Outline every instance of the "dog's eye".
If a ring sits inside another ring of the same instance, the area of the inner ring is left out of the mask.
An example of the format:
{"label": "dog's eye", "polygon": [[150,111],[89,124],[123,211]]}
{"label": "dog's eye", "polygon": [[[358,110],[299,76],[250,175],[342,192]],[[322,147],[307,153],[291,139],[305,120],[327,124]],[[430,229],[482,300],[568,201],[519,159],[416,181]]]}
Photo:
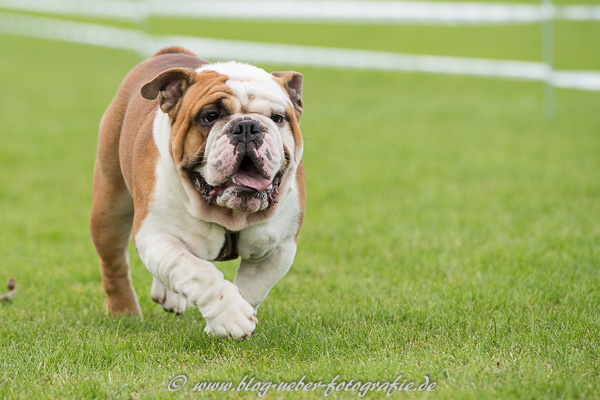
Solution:
{"label": "dog's eye", "polygon": [[284,117],[284,116],[280,114],[275,113],[273,114],[272,114],[270,118],[276,123],[279,124],[283,122],[285,118]]}
{"label": "dog's eye", "polygon": [[201,115],[201,121],[207,124],[209,124],[219,119],[219,114],[216,112],[209,112],[209,113]]}

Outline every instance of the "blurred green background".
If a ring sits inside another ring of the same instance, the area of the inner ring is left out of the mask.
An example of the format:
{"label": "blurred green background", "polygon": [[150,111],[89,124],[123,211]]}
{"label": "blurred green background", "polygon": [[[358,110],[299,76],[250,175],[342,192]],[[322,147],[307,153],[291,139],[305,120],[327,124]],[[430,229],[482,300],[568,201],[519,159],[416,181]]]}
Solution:
{"label": "blurred green background", "polygon": [[[599,310],[600,261],[600,92],[557,89],[557,121],[543,121],[542,82],[260,64],[267,70],[297,69],[305,75],[305,112],[302,119],[307,175],[308,211],[294,266],[261,306],[257,333],[249,340],[240,343],[209,338],[202,331],[204,323],[196,309],[178,317],[163,312],[149,297],[151,278],[131,247],[132,275],[144,314],[144,320],[106,317],[97,261],[87,228],[98,121],[126,73],[141,59],[136,53],[0,34],[1,145],[0,150],[0,282],[14,276],[19,286],[15,300],[0,305],[0,398],[185,398],[197,396],[189,386],[174,394],[165,389],[171,378],[184,372],[191,382],[209,380],[238,382],[247,374],[263,381],[328,380],[339,374],[344,380],[393,380],[399,374],[418,383],[427,375],[439,384],[431,395],[437,398],[599,398],[600,386]],[[537,24],[490,26],[372,25],[258,22],[249,21],[153,18],[141,24],[64,16],[60,18],[142,29],[146,32],[425,54],[541,61],[541,27]],[[600,70],[600,22],[554,22],[557,69]],[[220,264],[228,280],[234,277],[236,262]],[[218,398],[254,398],[256,394],[228,392]],[[321,398],[323,391],[294,394],[303,398]],[[367,398],[385,398],[383,393],[368,393]],[[582,1],[561,3],[596,4]]]}

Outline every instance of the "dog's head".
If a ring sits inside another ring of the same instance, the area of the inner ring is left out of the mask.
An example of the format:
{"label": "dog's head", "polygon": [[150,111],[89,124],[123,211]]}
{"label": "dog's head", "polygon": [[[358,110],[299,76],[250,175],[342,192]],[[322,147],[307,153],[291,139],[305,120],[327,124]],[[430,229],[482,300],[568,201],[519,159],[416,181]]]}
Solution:
{"label": "dog's head", "polygon": [[274,207],[283,191],[291,182],[302,155],[302,138],[298,122],[303,109],[302,92],[303,75],[293,71],[268,73],[254,66],[232,62],[205,65],[197,70],[175,68],[164,71],[142,87],[141,92],[146,99],[158,99],[160,110],[169,116],[170,132],[168,140],[168,151],[177,168],[180,179],[191,202],[201,201],[205,206],[222,208],[245,213],[257,213]]}

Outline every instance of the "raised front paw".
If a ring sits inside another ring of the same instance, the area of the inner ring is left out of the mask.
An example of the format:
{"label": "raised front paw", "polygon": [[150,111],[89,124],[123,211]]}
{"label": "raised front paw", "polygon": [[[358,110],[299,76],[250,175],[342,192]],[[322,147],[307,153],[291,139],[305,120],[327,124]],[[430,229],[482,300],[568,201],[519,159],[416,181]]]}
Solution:
{"label": "raised front paw", "polygon": [[201,311],[207,322],[205,332],[209,334],[213,334],[219,337],[230,337],[238,340],[242,340],[252,335],[258,322],[256,317],[254,308],[243,298],[237,286],[231,283],[226,281],[223,288],[212,302]]}

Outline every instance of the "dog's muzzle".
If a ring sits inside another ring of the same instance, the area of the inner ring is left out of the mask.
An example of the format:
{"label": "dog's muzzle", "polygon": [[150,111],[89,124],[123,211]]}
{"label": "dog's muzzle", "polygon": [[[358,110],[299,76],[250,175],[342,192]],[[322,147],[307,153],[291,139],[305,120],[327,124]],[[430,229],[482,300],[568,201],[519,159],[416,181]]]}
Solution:
{"label": "dog's muzzle", "polygon": [[264,140],[264,132],[260,125],[255,121],[251,119],[243,119],[239,121],[232,123],[230,130],[231,143],[236,149],[236,151],[245,153],[251,144],[256,149],[260,147]]}
{"label": "dog's muzzle", "polygon": [[226,175],[215,186],[208,184],[201,174],[193,168],[188,169],[188,174],[195,188],[204,198],[206,202],[249,211],[263,209],[277,202],[278,191],[283,173],[281,169],[277,171],[273,171],[272,148],[267,147],[269,142],[266,137],[268,128],[253,118],[247,116],[237,118],[231,121],[225,132],[227,144],[216,150],[222,160],[218,160],[220,166],[229,164]]}

